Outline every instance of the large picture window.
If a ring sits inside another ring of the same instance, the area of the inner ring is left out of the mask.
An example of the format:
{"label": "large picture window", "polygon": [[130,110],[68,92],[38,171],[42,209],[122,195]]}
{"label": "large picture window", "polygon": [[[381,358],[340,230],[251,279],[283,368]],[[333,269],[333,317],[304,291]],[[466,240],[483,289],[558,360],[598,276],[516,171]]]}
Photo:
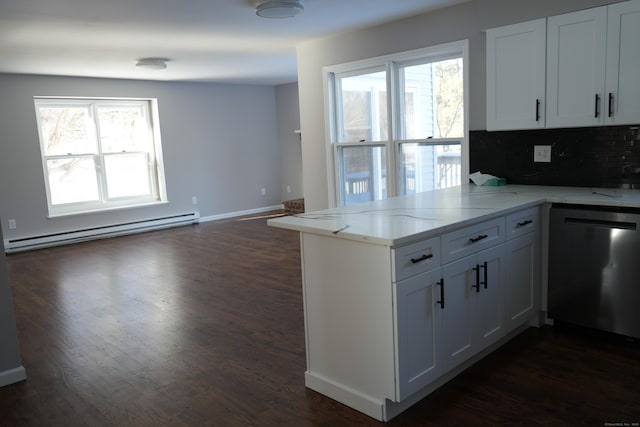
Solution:
{"label": "large picture window", "polygon": [[48,204],[50,216],[87,212],[161,202],[166,200],[157,116],[154,100],[71,99],[35,98],[35,103]]}
{"label": "large picture window", "polygon": [[329,67],[325,70],[327,78],[329,126],[328,130],[332,167],[329,179],[334,184],[336,205],[345,205],[459,185],[468,172],[467,162],[466,85],[465,60],[468,43],[464,41],[355,63]]}

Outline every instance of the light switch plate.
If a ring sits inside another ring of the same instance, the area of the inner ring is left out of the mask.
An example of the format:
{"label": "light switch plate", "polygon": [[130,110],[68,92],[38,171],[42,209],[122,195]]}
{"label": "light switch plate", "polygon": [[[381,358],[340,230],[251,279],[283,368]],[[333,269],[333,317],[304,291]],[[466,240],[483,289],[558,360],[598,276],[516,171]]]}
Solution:
{"label": "light switch plate", "polygon": [[534,145],[534,157],[533,162],[551,162],[551,145]]}

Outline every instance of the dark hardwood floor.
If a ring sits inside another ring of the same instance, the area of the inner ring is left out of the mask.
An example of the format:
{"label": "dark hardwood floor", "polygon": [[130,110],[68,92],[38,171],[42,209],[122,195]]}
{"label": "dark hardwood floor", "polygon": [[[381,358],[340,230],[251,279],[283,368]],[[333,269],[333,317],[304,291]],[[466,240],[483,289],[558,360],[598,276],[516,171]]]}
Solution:
{"label": "dark hardwood floor", "polygon": [[[305,354],[298,233],[267,227],[265,218],[215,222],[10,255],[8,260],[21,352],[29,380],[0,389],[0,426],[373,426],[383,424],[304,387]],[[563,426],[640,422],[640,351],[637,345],[550,327],[531,328],[387,424],[394,426],[490,425]]]}

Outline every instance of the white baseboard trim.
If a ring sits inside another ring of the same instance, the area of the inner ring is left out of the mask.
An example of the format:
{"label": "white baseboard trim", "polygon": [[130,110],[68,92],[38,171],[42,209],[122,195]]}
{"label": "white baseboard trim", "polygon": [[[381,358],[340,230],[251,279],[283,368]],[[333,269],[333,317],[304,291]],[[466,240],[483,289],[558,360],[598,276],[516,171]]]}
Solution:
{"label": "white baseboard trim", "polygon": [[335,382],[319,374],[307,371],[305,374],[305,386],[346,405],[380,421],[385,421],[384,416],[384,402]]}
{"label": "white baseboard trim", "polygon": [[203,217],[200,217],[200,222],[214,221],[219,220],[238,217],[258,214],[284,209],[284,206],[282,204],[278,205],[259,208],[240,211],[229,212],[221,214]]}
{"label": "white baseboard trim", "polygon": [[199,212],[180,214],[168,217],[139,221],[128,223],[94,227],[89,229],[56,233],[49,235],[35,236],[19,238],[4,239],[5,252],[9,253],[62,245],[109,237],[125,235],[203,222],[259,214],[284,209],[284,205],[276,205],[253,209],[225,213],[211,216],[201,217]]}
{"label": "white baseboard trim", "polygon": [[98,239],[102,238],[113,237],[137,233],[190,224],[194,224],[199,222],[199,212],[198,211],[158,218],[115,224],[92,227],[84,229],[66,231],[43,235],[17,238],[4,239],[5,251],[8,253],[68,244]]}
{"label": "white baseboard trim", "polygon": [[0,373],[0,387],[1,387],[25,380],[26,380],[26,372],[23,366],[19,366],[19,367],[4,371]]}

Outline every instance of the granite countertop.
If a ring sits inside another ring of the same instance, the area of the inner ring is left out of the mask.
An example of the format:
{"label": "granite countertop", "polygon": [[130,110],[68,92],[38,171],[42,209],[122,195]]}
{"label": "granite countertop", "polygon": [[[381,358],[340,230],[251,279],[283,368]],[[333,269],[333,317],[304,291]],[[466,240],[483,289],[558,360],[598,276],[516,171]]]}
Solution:
{"label": "granite countertop", "polygon": [[503,215],[521,209],[539,205],[546,202],[621,207],[640,207],[640,190],[570,187],[511,185],[492,187],[469,184],[461,186],[404,196],[394,197],[389,199],[271,219],[267,223],[275,227],[354,240],[395,247],[438,235],[456,228]]}

